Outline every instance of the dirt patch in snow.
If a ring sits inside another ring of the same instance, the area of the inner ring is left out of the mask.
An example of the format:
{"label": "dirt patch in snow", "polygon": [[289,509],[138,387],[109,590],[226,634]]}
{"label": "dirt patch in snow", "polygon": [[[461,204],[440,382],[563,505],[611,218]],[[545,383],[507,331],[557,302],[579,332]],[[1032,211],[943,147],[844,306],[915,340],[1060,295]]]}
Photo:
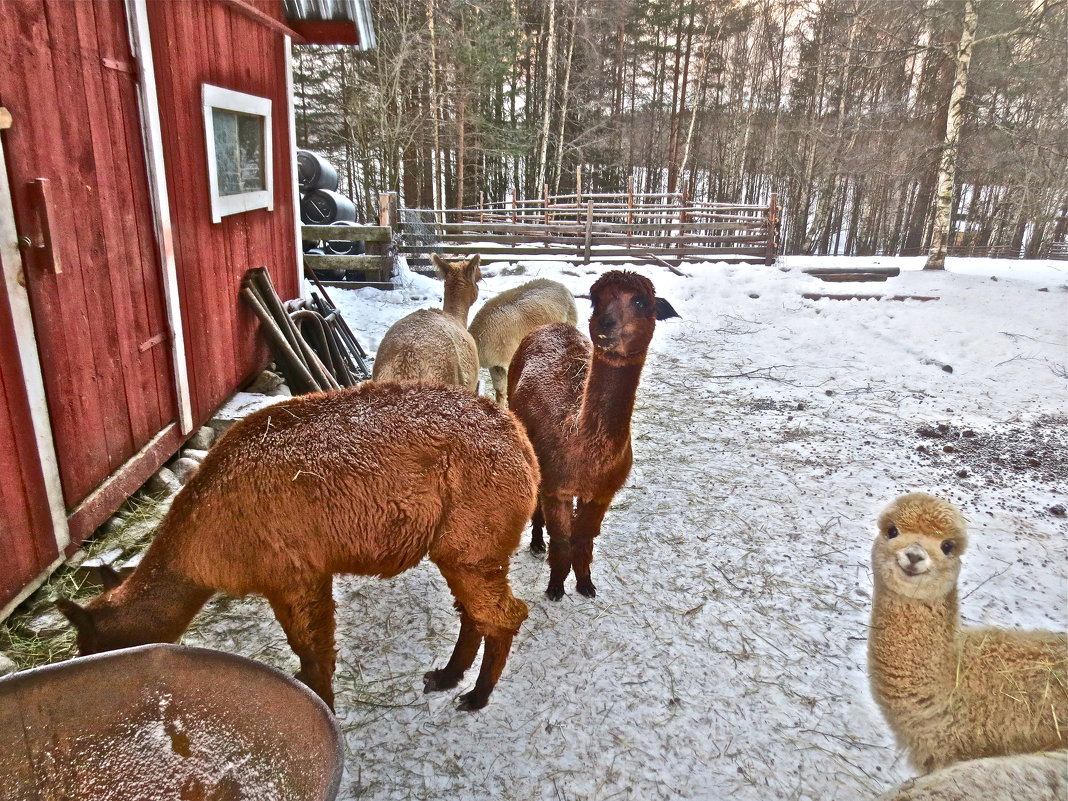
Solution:
{"label": "dirt patch in snow", "polygon": [[983,429],[950,423],[919,426],[914,433],[922,440],[915,448],[932,465],[951,471],[961,478],[972,476],[994,483],[1029,481],[1068,487],[1068,417],[1061,415],[1043,415],[1029,423],[1006,423]]}

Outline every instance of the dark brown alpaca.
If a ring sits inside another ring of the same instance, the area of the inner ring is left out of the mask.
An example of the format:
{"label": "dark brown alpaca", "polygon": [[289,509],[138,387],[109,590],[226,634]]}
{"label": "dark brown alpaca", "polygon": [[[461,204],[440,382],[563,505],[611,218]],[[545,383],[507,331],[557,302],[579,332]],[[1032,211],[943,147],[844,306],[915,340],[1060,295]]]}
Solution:
{"label": "dark brown alpaca", "polygon": [[261,410],[235,425],[208,454],[199,470],[177,497],[136,571],[124,582],[110,588],[84,608],[63,600],[58,606],[77,628],[79,649],[84,654],[147,643],[176,641],[214,591],[235,595],[262,594],[268,599],[301,665],[298,677],[332,706],[332,679],[335,663],[333,573],[394,576],[414,566],[428,555],[444,575],[460,613],[460,634],[447,666],[425,674],[425,691],[453,689],[474,660],[483,637],[487,643],[475,689],[459,698],[461,709],[483,708],[506,662],[511,643],[527,613],[527,605],[513,596],[508,581],[509,559],[534,508],[538,476],[535,456],[520,426],[508,412],[460,387],[388,383],[365,383],[350,390],[299,397]]}
{"label": "dark brown alpaca", "polygon": [[593,544],[611,500],[624,483],[632,465],[630,423],[641,372],[657,320],[676,315],[667,302],[656,297],[651,281],[632,272],[612,271],[601,276],[589,290],[594,310],[588,325],[593,344],[572,325],[559,323],[540,327],[523,339],[507,372],[509,406],[525,426],[541,468],[540,503],[533,520],[531,551],[543,554],[542,526],[548,528],[550,577],[546,595],[553,601],[564,595],[564,581],[573,567],[578,593],[592,598],[597,593],[590,574]]}

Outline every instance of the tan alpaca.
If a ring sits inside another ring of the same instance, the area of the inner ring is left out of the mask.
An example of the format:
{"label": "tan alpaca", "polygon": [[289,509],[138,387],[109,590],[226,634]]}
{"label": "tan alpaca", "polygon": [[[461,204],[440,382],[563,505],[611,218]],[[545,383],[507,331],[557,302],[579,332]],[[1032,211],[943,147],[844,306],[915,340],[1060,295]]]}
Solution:
{"label": "tan alpaca", "polygon": [[961,556],[967,544],[965,520],[952,505],[923,493],[912,493],[895,500],[880,516],[873,551],[874,596],[869,643],[869,671],[873,694],[900,744],[907,749],[912,766],[925,773],[968,759],[1042,751],[1068,747],[1068,634],[983,628],[960,629],[957,588]]}
{"label": "tan alpaca", "polygon": [[508,367],[523,338],[537,327],[554,323],[565,323],[575,327],[578,317],[573,295],[563,284],[542,278],[505,291],[488,301],[475,315],[468,328],[477,345],[481,367],[488,368],[499,405],[506,405]]}
{"label": "tan alpaca", "polygon": [[467,319],[470,308],[478,296],[477,284],[481,279],[479,254],[465,261],[447,262],[435,254],[432,259],[445,283],[443,309],[422,309],[412,313],[393,324],[382,339],[373,365],[372,378],[377,381],[392,380],[426,381],[459,385],[477,392],[479,374],[478,350],[474,340],[467,330]]}
{"label": "tan alpaca", "polygon": [[912,780],[878,797],[877,801],[1064,801],[1068,796],[1068,751],[1057,751],[969,760]]}

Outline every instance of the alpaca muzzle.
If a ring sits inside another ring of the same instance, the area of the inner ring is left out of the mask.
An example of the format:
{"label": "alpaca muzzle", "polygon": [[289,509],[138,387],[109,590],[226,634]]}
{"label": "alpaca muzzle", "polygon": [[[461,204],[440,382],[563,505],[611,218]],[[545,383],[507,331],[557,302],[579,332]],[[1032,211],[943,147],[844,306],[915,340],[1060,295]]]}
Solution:
{"label": "alpaca muzzle", "polygon": [[901,551],[899,551],[896,558],[898,565],[904,573],[910,576],[915,576],[925,573],[930,569],[931,561],[926,551],[918,543],[914,543]]}

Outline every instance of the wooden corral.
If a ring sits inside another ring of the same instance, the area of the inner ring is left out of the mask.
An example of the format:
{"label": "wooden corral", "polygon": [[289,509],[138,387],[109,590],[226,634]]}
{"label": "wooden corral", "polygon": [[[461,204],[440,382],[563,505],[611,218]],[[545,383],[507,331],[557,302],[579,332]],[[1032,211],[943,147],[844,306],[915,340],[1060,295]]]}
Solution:
{"label": "wooden corral", "polygon": [[750,204],[697,203],[680,194],[640,194],[632,191],[621,194],[580,194],[549,196],[535,199],[480,204],[473,208],[433,210],[405,209],[400,216],[398,250],[416,267],[425,262],[431,253],[458,255],[480,253],[486,261],[513,261],[542,257],[583,263],[625,261],[675,262],[699,260],[772,264],[779,253],[779,208],[775,194],[766,205]]}
{"label": "wooden corral", "polygon": [[[0,230],[0,260],[5,278],[0,299],[0,436],[13,445],[0,453],[0,619],[52,567],[63,560],[176,450],[180,444],[268,360],[254,317],[238,299],[242,275],[250,268],[268,265],[286,299],[300,295],[300,276],[289,58],[302,5],[274,0],[192,0],[172,3],[143,0],[7,0],[0,4]],[[246,150],[238,171],[220,117],[250,115],[229,102],[232,96],[252,101],[257,184],[230,189],[228,167],[246,181]],[[315,28],[318,42],[333,35],[359,39],[366,2],[349,0],[335,5],[350,16]]]}

